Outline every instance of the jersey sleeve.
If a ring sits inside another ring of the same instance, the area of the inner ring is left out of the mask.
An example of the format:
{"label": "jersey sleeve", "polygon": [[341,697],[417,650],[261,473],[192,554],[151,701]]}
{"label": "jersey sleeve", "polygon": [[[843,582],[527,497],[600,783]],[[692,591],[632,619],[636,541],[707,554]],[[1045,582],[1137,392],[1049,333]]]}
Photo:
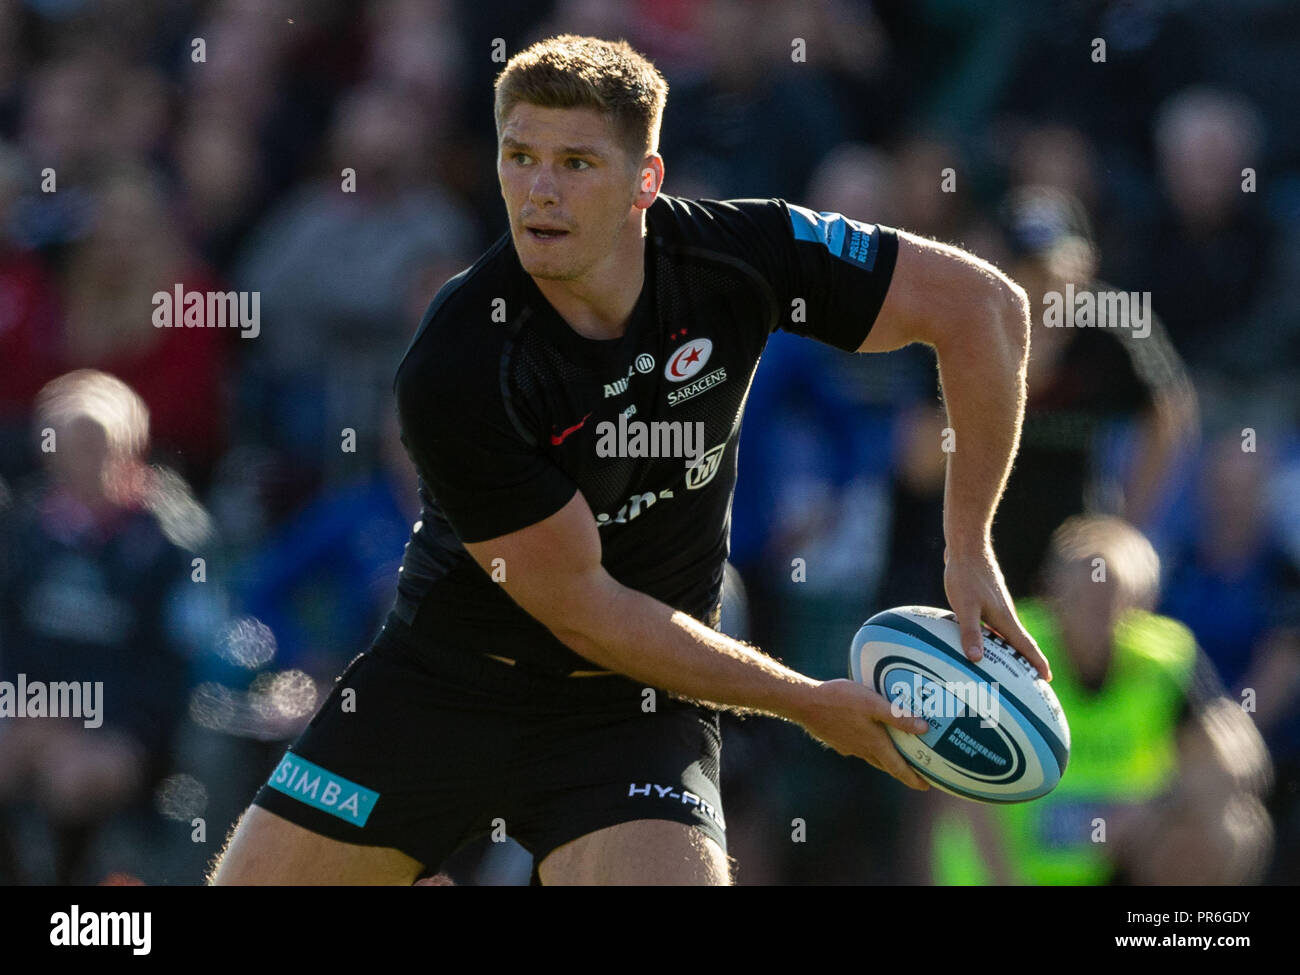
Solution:
{"label": "jersey sleeve", "polygon": [[779,199],[730,201],[746,218],[747,249],[776,293],[778,304],[777,328],[814,339],[852,353],[860,348],[880,312],[891,280],[898,251],[897,230],[886,226],[863,222],[835,212],[814,210]]}
{"label": "jersey sleeve", "polygon": [[499,361],[481,354],[470,358],[462,347],[441,357],[412,355],[398,372],[395,389],[402,441],[422,481],[462,542],[480,542],[516,531],[549,517],[571,500],[578,487],[546,457],[511,415],[499,379]]}

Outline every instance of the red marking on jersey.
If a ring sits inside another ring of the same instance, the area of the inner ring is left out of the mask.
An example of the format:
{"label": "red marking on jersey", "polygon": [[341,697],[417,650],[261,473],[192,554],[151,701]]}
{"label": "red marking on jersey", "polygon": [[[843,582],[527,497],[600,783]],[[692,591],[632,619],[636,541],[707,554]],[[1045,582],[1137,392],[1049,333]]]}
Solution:
{"label": "red marking on jersey", "polygon": [[581,421],[558,434],[552,433],[551,440],[552,445],[560,445],[567,437],[581,428],[592,414],[589,412]]}

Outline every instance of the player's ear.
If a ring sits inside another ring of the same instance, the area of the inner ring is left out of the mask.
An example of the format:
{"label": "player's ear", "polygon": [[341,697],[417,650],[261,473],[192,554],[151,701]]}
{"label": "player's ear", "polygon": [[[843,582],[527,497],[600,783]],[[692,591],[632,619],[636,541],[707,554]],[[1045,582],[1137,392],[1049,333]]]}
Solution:
{"label": "player's ear", "polygon": [[662,157],[657,153],[650,153],[644,157],[638,169],[638,183],[636,200],[634,205],[643,209],[649,207],[657,196],[663,184],[664,170]]}

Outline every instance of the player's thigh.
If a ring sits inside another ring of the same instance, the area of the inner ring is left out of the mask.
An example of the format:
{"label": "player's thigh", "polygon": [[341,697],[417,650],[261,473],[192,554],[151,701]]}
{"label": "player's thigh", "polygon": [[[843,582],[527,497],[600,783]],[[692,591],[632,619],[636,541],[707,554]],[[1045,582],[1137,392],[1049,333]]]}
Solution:
{"label": "player's thigh", "polygon": [[316,834],[258,806],[251,806],[242,818],[214,871],[210,882],[215,885],[412,885],[422,868],[422,863],[395,849],[346,843]]}
{"label": "player's thigh", "polygon": [[718,842],[698,828],[674,821],[646,819],[626,822],[594,831],[555,849],[538,866],[541,883],[548,885],[583,884],[640,885],[728,885],[730,881],[727,856]]}

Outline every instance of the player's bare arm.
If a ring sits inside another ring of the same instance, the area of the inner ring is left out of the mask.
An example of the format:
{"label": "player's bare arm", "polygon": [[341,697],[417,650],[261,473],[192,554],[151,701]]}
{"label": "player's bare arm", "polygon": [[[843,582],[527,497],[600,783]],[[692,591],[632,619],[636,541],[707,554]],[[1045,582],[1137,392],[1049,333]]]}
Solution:
{"label": "player's bare arm", "polygon": [[963,648],[974,661],[983,654],[978,621],[982,618],[1050,680],[1050,666],[1017,618],[991,546],[992,520],[1014,458],[1024,412],[1029,341],[1029,304],[1024,291],[992,265],[956,248],[899,231],[899,255],[891,285],[878,318],[859,351],[883,353],[918,341],[935,347],[954,446],[948,457],[945,490],[945,589],[961,626]]}
{"label": "player's bare arm", "polygon": [[506,592],[569,647],[597,665],[682,696],[711,704],[762,713],[792,720],[841,753],[862,758],[911,787],[922,790],[929,787],[901,758],[880,722],[914,733],[927,727],[925,720],[892,713],[888,700],[851,680],[817,681],[796,672],[751,647],[722,635],[654,598],[616,582],[601,565],[601,547],[595,520],[580,492],[561,511],[529,527],[486,542],[465,545],[480,566],[491,567],[493,558],[506,560]]}

